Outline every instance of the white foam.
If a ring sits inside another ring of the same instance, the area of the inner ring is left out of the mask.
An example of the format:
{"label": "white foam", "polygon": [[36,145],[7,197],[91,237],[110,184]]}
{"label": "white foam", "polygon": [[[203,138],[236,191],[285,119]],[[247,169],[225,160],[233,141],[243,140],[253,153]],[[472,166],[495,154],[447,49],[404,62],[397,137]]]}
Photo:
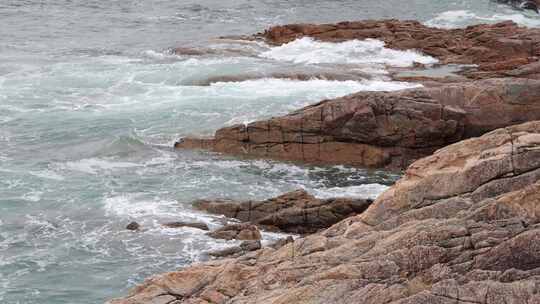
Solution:
{"label": "white foam", "polygon": [[195,161],[190,163],[190,165],[197,167],[207,167],[211,166],[216,167],[222,169],[227,169],[238,168],[249,165],[249,163],[247,162],[232,160],[213,160],[211,161]]}
{"label": "white foam", "polygon": [[534,27],[540,27],[540,19],[527,17],[526,15],[519,13],[484,15],[479,15],[467,10],[453,10],[441,13],[435,17],[425,22],[427,26],[450,29],[453,28],[457,28],[478,23],[491,23],[505,21],[509,20],[523,26]]}
{"label": "white foam", "polygon": [[497,14],[493,15],[490,19],[495,22],[510,20],[520,25],[530,27],[540,27],[540,19],[536,18],[530,18],[525,15],[517,13],[515,14],[507,14],[509,15],[501,14]]}
{"label": "white foam", "polygon": [[42,112],[45,110],[41,109],[32,109],[24,108],[8,104],[2,104],[1,106],[0,104],[0,109],[2,109],[13,112],[20,113],[26,113],[35,111]]}
{"label": "white foam", "polygon": [[477,15],[469,11],[465,10],[455,10],[453,11],[447,11],[442,13],[438,15],[434,18],[427,21],[424,23],[428,26],[442,28],[452,28],[459,27],[464,24],[469,20],[477,18]]}
{"label": "white foam", "polygon": [[143,52],[143,55],[151,59],[161,60],[168,59],[181,59],[182,57],[172,53],[168,52],[159,52],[152,50],[148,50]]}
{"label": "white foam", "polygon": [[320,199],[340,197],[356,198],[375,199],[390,187],[384,185],[378,184],[366,184],[362,185],[345,187],[337,187],[321,189],[313,189],[307,190]]}
{"label": "white foam", "polygon": [[142,166],[134,163],[126,162],[119,162],[111,161],[95,158],[91,158],[89,159],[85,159],[77,161],[67,162],[65,163],[65,167],[71,170],[76,171],[92,174],[97,174],[101,170],[106,170],[104,171],[122,168],[128,168]]}
{"label": "white foam", "polygon": [[210,87],[216,91],[215,93],[221,93],[239,98],[253,98],[253,94],[259,97],[287,97],[293,95],[302,95],[306,99],[334,98],[360,91],[392,91],[410,88],[420,87],[422,85],[412,83],[391,81],[373,80],[354,81],[350,80],[346,81],[342,81],[315,79],[304,81],[287,79],[263,78],[264,79],[249,80],[238,82],[221,82],[213,83]]}
{"label": "white foam", "polygon": [[27,193],[26,193],[20,197],[22,198],[20,199],[31,202],[36,202],[40,201],[43,193],[42,191],[32,191]]}
{"label": "white foam", "polygon": [[304,37],[262,53],[262,57],[276,60],[310,64],[328,63],[355,64],[379,64],[400,67],[406,67],[411,66],[416,62],[424,64],[433,64],[439,62],[435,58],[421,54],[412,50],[402,51],[386,48],[384,42],[376,39],[357,40],[353,40],[337,43],[324,42],[316,41],[309,37]]}
{"label": "white foam", "polygon": [[30,174],[41,178],[54,180],[61,181],[65,179],[62,175],[56,173],[56,172],[49,170],[45,170],[41,171],[31,171],[29,172]]}
{"label": "white foam", "polygon": [[213,65],[234,64],[238,64],[242,63],[242,62],[241,58],[235,57],[227,57],[225,58],[204,58],[200,59],[196,58],[190,58],[187,60],[180,62],[181,65],[187,67],[212,66]]}
{"label": "white foam", "polygon": [[262,117],[266,117],[270,115],[281,115],[309,105],[323,99],[330,99],[340,97],[361,91],[392,91],[420,87],[423,85],[403,82],[376,80],[350,81],[342,81],[315,79],[305,81],[286,79],[264,78],[265,79],[250,80],[238,82],[220,82],[212,84],[209,89],[215,91],[207,94],[212,95],[216,95],[236,100],[240,100],[256,98],[280,98],[288,102],[279,104],[275,103],[270,109],[267,105],[255,106],[252,111],[245,111],[236,115],[225,123],[225,125],[242,124],[247,124]]}
{"label": "white foam", "polygon": [[6,142],[10,142],[12,137],[13,136],[11,132],[6,131],[2,130],[0,130],[0,141]]}
{"label": "white foam", "polygon": [[107,216],[117,216],[131,218],[139,218],[149,216],[156,216],[160,217],[165,216],[175,216],[174,208],[179,204],[175,201],[141,199],[140,195],[134,194],[124,195],[119,195],[105,198],[104,202],[104,206]]}

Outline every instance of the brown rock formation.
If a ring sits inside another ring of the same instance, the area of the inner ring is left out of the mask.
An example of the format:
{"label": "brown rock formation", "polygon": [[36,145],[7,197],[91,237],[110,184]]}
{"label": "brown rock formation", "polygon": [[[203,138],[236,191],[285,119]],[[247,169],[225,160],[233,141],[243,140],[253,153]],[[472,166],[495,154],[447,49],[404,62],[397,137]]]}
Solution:
{"label": "brown rock formation", "polygon": [[510,22],[448,30],[427,27],[416,21],[383,20],[375,21],[344,22],[335,24],[296,24],[273,27],[257,36],[272,44],[282,44],[306,36],[319,40],[336,42],[357,39],[373,38],[383,40],[388,47],[396,49],[415,49],[440,59],[441,63],[478,64],[478,69],[466,69],[460,73],[470,79],[503,78],[467,83],[461,83],[467,78],[459,77],[446,77],[435,80],[427,76],[416,76],[417,80],[427,84],[428,88],[387,93],[367,92],[323,102],[282,117],[252,123],[246,126],[238,125],[217,130],[214,139],[185,138],[176,144],[177,148],[202,148],[224,153],[318,163],[334,163],[370,167],[384,167],[390,169],[404,169],[413,161],[449,144],[499,128],[540,118],[540,61],[540,30],[520,27]]}
{"label": "brown rock formation", "polygon": [[235,239],[238,240],[261,240],[261,234],[258,228],[254,225],[246,223],[242,223],[240,224],[232,224],[226,225],[214,231],[207,233],[208,236],[219,239],[231,240]]}
{"label": "brown rock formation", "polygon": [[247,201],[243,202],[229,201],[212,201],[202,200],[194,202],[194,207],[210,213],[224,215],[231,218],[235,218],[245,222],[250,222],[271,230],[279,230],[284,232],[304,234],[305,233],[313,233],[323,228],[326,228],[350,216],[363,212],[371,204],[371,200],[341,198],[322,200],[316,198],[303,190],[298,190],[264,201]]}
{"label": "brown rock formation", "polygon": [[476,303],[490,304],[509,303],[540,303],[540,121],[495,130],[478,138],[469,139],[442,149],[410,166],[405,175],[397,184],[386,192],[363,214],[349,218],[322,232],[298,239],[278,249],[264,248],[233,259],[226,259],[200,264],[178,271],[155,276],[136,288],[125,298],[110,302],[114,304],[158,303],[294,303],[433,304]]}
{"label": "brown rock formation", "polygon": [[489,25],[480,25],[472,26],[462,29],[446,29],[430,28],[416,21],[383,20],[375,21],[343,22],[335,24],[296,24],[272,27],[260,35],[269,43],[278,45],[292,41],[299,38],[308,36],[322,41],[339,42],[354,39],[365,39],[372,38],[384,41],[387,47],[397,49],[415,49],[432,56],[440,59],[442,63],[478,64],[480,71],[491,72],[472,75],[476,78],[485,78],[494,76],[493,71],[508,71],[526,64],[537,61],[540,56],[540,30],[521,27],[510,21]]}
{"label": "brown rock formation", "polygon": [[[242,125],[237,125],[218,130],[213,139],[200,139],[184,138],[176,144],[175,148],[201,148],[225,153],[320,163],[332,163],[395,169],[403,169],[413,161],[449,144],[499,128],[528,121],[540,119],[540,81],[520,78],[502,78],[455,84],[447,84],[437,87],[412,89],[395,92],[363,92],[332,100],[326,100],[284,116]],[[539,68],[532,64],[528,69],[533,70]],[[523,68],[521,73],[526,73],[527,69]]]}

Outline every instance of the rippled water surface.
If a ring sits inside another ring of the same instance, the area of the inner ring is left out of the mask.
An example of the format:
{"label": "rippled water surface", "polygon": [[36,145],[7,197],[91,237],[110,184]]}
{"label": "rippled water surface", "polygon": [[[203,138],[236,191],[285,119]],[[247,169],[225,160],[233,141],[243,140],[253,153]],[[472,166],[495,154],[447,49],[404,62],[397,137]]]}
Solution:
{"label": "rippled water surface", "polygon": [[[413,62],[434,63],[436,59],[414,52],[398,52],[384,48],[381,42],[374,40],[327,44],[304,39],[274,49],[262,43],[243,43],[212,39],[219,36],[256,33],[271,25],[295,22],[330,22],[344,20],[387,18],[416,19],[433,26],[451,27],[510,19],[527,26],[540,26],[540,20],[537,16],[484,1],[404,1],[274,1],[70,0],[2,0],[0,4],[0,303],[101,303],[108,298],[121,295],[148,276],[205,259],[204,252],[232,244],[208,238],[198,229],[163,229],[160,224],[171,220],[194,220],[206,222],[212,228],[218,227],[223,219],[194,211],[190,206],[191,200],[203,198],[263,199],[301,187],[320,197],[343,196],[375,197],[396,180],[396,174],[369,171],[340,166],[319,167],[263,160],[248,160],[195,151],[175,151],[170,147],[178,137],[186,135],[209,135],[219,127],[282,114],[325,98],[337,97],[361,90],[394,90],[417,86],[416,84],[392,82],[385,76],[387,66],[410,66]],[[349,73],[355,80],[343,81],[316,79],[300,81],[274,77],[288,73]],[[186,47],[212,51],[200,56],[174,55],[170,47]],[[133,219],[142,224],[143,231],[135,233],[124,230],[125,225]],[[264,234],[267,241],[280,236]]]}

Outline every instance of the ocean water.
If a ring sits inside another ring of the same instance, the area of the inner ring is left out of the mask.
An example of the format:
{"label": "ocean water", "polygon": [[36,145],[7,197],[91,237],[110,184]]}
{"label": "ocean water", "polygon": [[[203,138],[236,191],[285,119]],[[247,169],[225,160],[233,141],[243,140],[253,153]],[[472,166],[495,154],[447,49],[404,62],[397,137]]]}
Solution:
{"label": "ocean water", "polygon": [[[101,303],[109,298],[119,296],[149,275],[175,269],[207,258],[205,252],[235,244],[208,238],[198,229],[164,229],[160,224],[172,220],[203,221],[213,228],[222,225],[223,218],[196,212],[189,203],[200,198],[264,199],[301,187],[322,198],[337,196],[376,197],[400,176],[392,173],[339,166],[313,166],[275,161],[235,158],[207,152],[172,150],[172,143],[183,135],[210,135],[219,127],[279,115],[320,100],[344,95],[362,90],[395,90],[418,86],[413,83],[391,82],[386,75],[387,66],[405,67],[417,62],[432,64],[435,59],[413,51],[401,52],[387,49],[377,40],[353,41],[337,44],[321,43],[305,38],[280,47],[212,38],[225,35],[252,34],[274,24],[386,18],[417,19],[429,25],[448,28],[510,19],[526,26],[540,26],[540,18],[532,13],[518,11],[486,1],[407,1],[346,1],[180,0],[2,0],[0,4],[0,303]],[[354,80],[342,81],[320,78],[301,81],[278,77],[287,74],[345,74],[354,76]],[[171,50],[174,46],[212,51],[200,56],[175,55]],[[136,234],[123,228],[133,219],[141,223],[143,230]],[[265,233],[264,238],[269,241],[281,235]]]}

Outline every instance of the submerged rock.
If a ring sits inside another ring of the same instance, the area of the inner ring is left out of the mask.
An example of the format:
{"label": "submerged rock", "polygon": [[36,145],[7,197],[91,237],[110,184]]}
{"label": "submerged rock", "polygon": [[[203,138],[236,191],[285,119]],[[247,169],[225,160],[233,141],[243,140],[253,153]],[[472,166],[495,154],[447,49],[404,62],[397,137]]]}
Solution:
{"label": "submerged rock", "polygon": [[303,190],[298,190],[264,201],[247,201],[243,202],[231,201],[214,201],[202,200],[194,202],[194,207],[207,212],[215,214],[219,214],[245,222],[250,222],[258,225],[270,230],[276,230],[284,232],[305,234],[306,233],[312,233],[332,225],[347,217],[363,212],[369,205],[373,201],[364,199],[355,199],[341,198],[321,200],[316,198]]}
{"label": "submerged rock", "polygon": [[127,231],[128,230],[136,231],[140,229],[140,224],[134,221],[132,222],[130,222],[126,227]]}
{"label": "submerged rock", "polygon": [[[501,78],[462,83],[441,85],[436,87],[412,89],[394,92],[362,92],[331,100],[326,100],[284,116],[255,122],[245,125],[237,125],[223,128],[217,131],[214,138],[208,139],[185,138],[175,144],[175,148],[190,149],[206,149],[224,153],[319,163],[347,164],[357,166],[396,169],[404,169],[412,162],[449,144],[488,132],[494,129],[528,121],[540,119],[540,81],[520,78]],[[536,65],[530,65],[524,72],[537,70]]]}
{"label": "submerged rock", "polygon": [[188,222],[179,221],[175,222],[171,222],[163,224],[161,224],[165,227],[172,228],[177,228],[186,227],[195,228],[208,231],[209,229],[208,225],[204,224],[206,223],[198,222]]}
{"label": "submerged rock", "polygon": [[321,232],[298,239],[277,249],[267,247],[236,258],[219,260],[195,265],[185,269],[152,277],[136,288],[126,298],[110,301],[115,304],[151,303],[162,296],[172,296],[180,303],[333,303],[338,304],[361,303],[365,304],[482,303],[488,304],[511,303],[540,303],[540,120],[495,130],[480,137],[462,141],[444,148],[410,166],[401,180],[377,199],[364,213],[344,220]]}

